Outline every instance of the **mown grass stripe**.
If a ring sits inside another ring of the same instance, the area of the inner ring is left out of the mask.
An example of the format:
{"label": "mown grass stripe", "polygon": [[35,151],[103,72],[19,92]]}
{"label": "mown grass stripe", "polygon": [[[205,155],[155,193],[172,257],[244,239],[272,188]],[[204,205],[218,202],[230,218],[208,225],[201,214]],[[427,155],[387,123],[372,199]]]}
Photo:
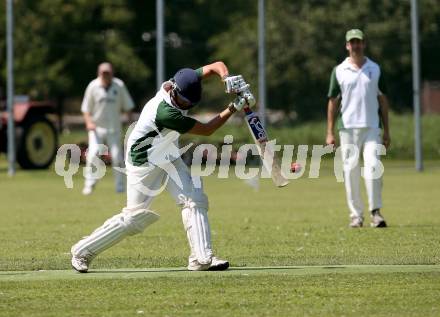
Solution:
{"label": "mown grass stripe", "polygon": [[241,275],[248,276],[266,274],[308,275],[331,274],[335,273],[340,274],[392,273],[403,272],[415,272],[419,273],[428,272],[440,272],[440,265],[337,265],[333,266],[273,266],[251,267],[233,267],[226,271],[222,272],[190,272],[183,268],[160,268],[130,269],[124,268],[118,269],[92,270],[86,274],[81,274],[71,270],[51,270],[29,271],[6,271],[0,272],[0,281],[20,281],[43,280],[74,279],[114,279],[147,278],[168,277],[179,278],[198,277],[219,274],[226,276],[231,275]]}

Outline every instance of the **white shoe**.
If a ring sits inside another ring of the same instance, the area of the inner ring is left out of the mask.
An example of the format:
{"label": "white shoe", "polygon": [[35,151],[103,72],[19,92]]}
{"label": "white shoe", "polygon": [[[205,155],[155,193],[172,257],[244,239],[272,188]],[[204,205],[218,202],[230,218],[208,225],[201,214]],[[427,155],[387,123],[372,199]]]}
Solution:
{"label": "white shoe", "polygon": [[74,250],[74,245],[71,249],[72,258],[71,261],[72,267],[77,271],[81,273],[86,273],[93,258],[94,257],[90,254],[83,256],[76,255],[76,254]]}
{"label": "white shoe", "polygon": [[379,209],[376,209],[371,212],[371,227],[379,228],[383,228],[387,227],[385,220],[381,214]]}
{"label": "white shoe", "polygon": [[84,186],[83,191],[82,189],[82,194],[85,195],[90,195],[93,191],[93,186]]}
{"label": "white shoe", "polygon": [[229,262],[225,260],[220,259],[214,256],[213,256],[210,264],[201,264],[194,258],[190,258],[188,267],[188,270],[193,271],[208,271],[206,270],[213,271],[222,271],[228,269],[229,265]]}
{"label": "white shoe", "polygon": [[363,225],[363,218],[361,217],[356,217],[356,216],[351,218],[351,221],[349,225],[350,228],[361,228]]}
{"label": "white shoe", "polygon": [[211,264],[208,270],[211,271],[221,271],[225,270],[229,268],[229,263],[227,260],[223,260],[218,258],[214,256],[212,259]]}
{"label": "white shoe", "polygon": [[205,264],[201,264],[195,259],[191,260],[190,260],[188,265],[187,268],[190,271],[207,271],[210,267],[211,263]]}

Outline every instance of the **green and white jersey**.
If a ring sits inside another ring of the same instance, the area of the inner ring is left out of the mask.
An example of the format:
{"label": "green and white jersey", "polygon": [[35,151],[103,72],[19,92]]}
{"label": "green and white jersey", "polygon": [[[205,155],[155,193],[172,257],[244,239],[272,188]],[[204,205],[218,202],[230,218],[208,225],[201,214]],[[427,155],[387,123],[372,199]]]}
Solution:
{"label": "green and white jersey", "polygon": [[139,119],[129,136],[127,142],[127,148],[126,159],[127,167],[134,166],[145,166],[149,164],[160,165],[174,160],[180,157],[178,139],[179,135],[187,132],[194,126],[197,121],[190,117],[186,116],[187,111],[182,110],[177,108],[173,105],[169,94],[163,87],[170,82],[165,82],[155,96],[147,102],[142,111]]}
{"label": "green and white jersey", "polygon": [[358,69],[346,58],[343,62],[334,68],[331,76],[328,97],[334,98],[341,97],[341,105],[340,114],[337,124],[338,129],[347,128],[363,128],[367,127],[378,128],[380,125],[378,96],[382,94],[386,93],[383,77],[379,65],[367,58],[361,69]]}

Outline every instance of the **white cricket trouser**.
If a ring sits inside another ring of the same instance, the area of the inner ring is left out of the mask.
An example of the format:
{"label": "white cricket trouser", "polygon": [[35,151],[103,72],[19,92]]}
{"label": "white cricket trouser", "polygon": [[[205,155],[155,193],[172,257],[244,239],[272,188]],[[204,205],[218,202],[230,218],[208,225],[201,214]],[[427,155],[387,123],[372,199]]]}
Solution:
{"label": "white cricket trouser", "polygon": [[206,270],[212,263],[212,253],[210,231],[207,213],[208,209],[208,200],[203,191],[201,181],[197,183],[201,188],[194,187],[189,169],[180,158],[163,166],[165,169],[149,164],[143,167],[137,167],[127,164],[128,185],[127,196],[127,206],[118,214],[110,218],[90,235],[83,238],[72,247],[72,252],[77,256],[87,256],[91,259],[128,236],[142,232],[147,227],[153,223],[160,217],[148,208],[154,197],[159,195],[165,187],[182,208],[182,219],[187,235],[191,251],[189,263],[195,263]]}
{"label": "white cricket trouser", "polygon": [[[155,197],[165,190],[167,190],[178,204],[182,203],[178,195],[182,194],[188,197],[200,196],[204,196],[203,185],[201,184],[200,188],[195,188],[191,176],[188,166],[179,158],[171,163],[177,173],[178,178],[177,181],[171,177],[169,177],[167,171],[157,166],[149,165],[152,169],[148,170],[144,167],[134,167],[127,163],[127,207],[129,208],[143,204],[143,208],[148,209]],[[182,188],[178,185],[178,179],[181,182]]]}
{"label": "white cricket trouser", "polygon": [[[381,146],[381,130],[378,128],[352,128],[350,129],[342,129],[339,131],[342,154],[345,188],[347,201],[351,217],[363,217],[364,206],[361,197],[360,188],[361,168],[359,163],[359,159],[362,153],[364,164],[363,172],[368,200],[369,210],[371,211],[382,207],[382,199],[381,195],[382,187],[382,177],[380,172],[380,177],[372,177],[370,171],[380,169],[381,163],[378,153]],[[353,151],[354,147],[359,152]]]}
{"label": "white cricket trouser", "polygon": [[[148,209],[154,198],[166,189],[174,199],[178,205],[182,207],[182,219],[187,236],[191,251],[189,262],[196,260],[202,265],[210,265],[212,258],[212,252],[209,221],[207,212],[209,207],[207,197],[204,193],[203,186],[201,180],[197,182],[193,182],[190,171],[181,158],[179,158],[163,167],[166,169],[152,165],[145,167],[137,167],[127,164],[127,208],[131,208],[142,205],[141,208]],[[198,184],[197,188],[194,183]]]}
{"label": "white cricket trouser", "polygon": [[[88,131],[88,151],[86,161],[86,166],[91,167],[93,162],[98,159],[98,155],[103,154],[100,150],[100,145],[106,144],[111,155],[112,167],[123,167],[123,153],[121,145],[121,135],[119,131],[113,132],[108,132],[107,129],[98,128],[93,131]],[[115,184],[116,190],[123,191],[125,184],[125,175],[113,168],[113,172],[115,179]],[[85,176],[85,186],[93,186],[98,181],[91,169],[87,169]]]}

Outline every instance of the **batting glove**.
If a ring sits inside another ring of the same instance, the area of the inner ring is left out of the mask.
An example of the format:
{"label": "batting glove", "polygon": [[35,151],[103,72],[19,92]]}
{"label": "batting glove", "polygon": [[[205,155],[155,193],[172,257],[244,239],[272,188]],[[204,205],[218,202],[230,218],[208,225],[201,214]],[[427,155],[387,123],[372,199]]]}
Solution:
{"label": "batting glove", "polygon": [[229,76],[224,79],[225,87],[225,92],[228,93],[240,93],[248,89],[249,89],[250,85],[246,83],[242,75],[238,75],[234,76]]}
{"label": "batting glove", "polygon": [[237,111],[238,111],[242,110],[245,105],[247,105],[247,101],[244,97],[240,96],[237,96],[233,101],[232,103],[231,101],[230,107],[232,106]]}
{"label": "batting glove", "polygon": [[256,101],[252,93],[249,88],[248,89],[240,94],[240,95],[246,99],[246,101],[249,106],[249,107],[253,107],[256,103]]}

